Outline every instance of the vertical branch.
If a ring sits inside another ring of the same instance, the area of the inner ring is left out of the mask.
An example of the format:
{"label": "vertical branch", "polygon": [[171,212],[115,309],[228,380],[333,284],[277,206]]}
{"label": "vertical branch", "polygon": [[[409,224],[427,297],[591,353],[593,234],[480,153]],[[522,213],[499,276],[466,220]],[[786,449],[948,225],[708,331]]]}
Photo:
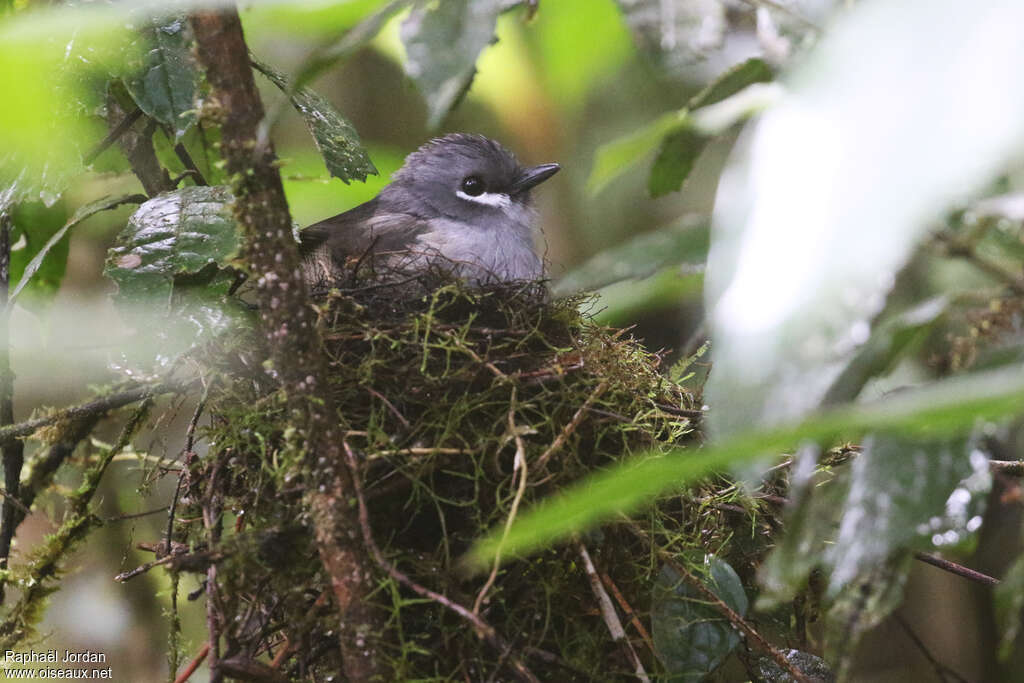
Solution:
{"label": "vertical branch", "polygon": [[[0,427],[13,424],[13,388],[14,376],[10,365],[9,342],[9,313],[7,309],[9,290],[12,220],[8,211],[1,211],[0,216]],[[19,482],[24,459],[23,443],[20,439],[12,438],[0,443],[6,493],[0,506],[0,568],[6,569],[15,527],[15,501],[19,495]],[[0,583],[0,604],[4,596],[3,585]]]}
{"label": "vertical branch", "polygon": [[190,19],[196,42],[196,55],[210,87],[208,99],[200,105],[201,116],[221,125],[221,147],[235,200],[234,213],[245,234],[245,256],[256,289],[263,332],[268,343],[273,368],[286,393],[296,425],[304,430],[306,454],[317,467],[308,497],[320,558],[330,577],[339,612],[339,639],[346,680],[388,679],[373,641],[382,631],[384,620],[368,599],[375,586],[372,563],[362,541],[357,515],[349,504],[354,488],[343,456],[334,403],[324,379],[328,366],[322,350],[315,312],[309,304],[302,276],[298,249],[292,236],[290,215],[272,147],[258,142],[258,130],[265,113],[254,80],[238,13],[232,10],[196,12]]}

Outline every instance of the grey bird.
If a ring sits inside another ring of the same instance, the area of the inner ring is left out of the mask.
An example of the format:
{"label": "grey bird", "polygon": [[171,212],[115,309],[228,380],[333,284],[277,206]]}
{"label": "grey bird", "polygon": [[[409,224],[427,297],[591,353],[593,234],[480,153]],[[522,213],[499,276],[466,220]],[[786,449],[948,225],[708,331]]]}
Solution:
{"label": "grey bird", "polygon": [[433,139],[408,156],[401,168],[374,199],[343,213],[310,226],[299,233],[305,278],[312,287],[332,286],[369,263],[380,279],[393,280],[441,269],[476,285],[542,278],[543,266],[534,249],[532,227],[535,218],[529,191],[561,169],[555,162],[531,167],[521,167],[512,153],[495,141],[480,135],[459,133]]}

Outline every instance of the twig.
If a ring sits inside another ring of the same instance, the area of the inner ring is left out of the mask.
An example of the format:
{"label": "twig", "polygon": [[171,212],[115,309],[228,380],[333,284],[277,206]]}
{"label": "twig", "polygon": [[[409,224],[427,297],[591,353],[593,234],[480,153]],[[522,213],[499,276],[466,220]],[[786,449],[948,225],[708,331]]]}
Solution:
{"label": "twig", "polygon": [[602,572],[600,576],[603,583],[608,590],[610,590],[625,615],[652,652],[654,651],[654,647],[652,639],[650,635],[640,620],[637,614],[626,599],[608,573]]}
{"label": "twig", "polygon": [[181,469],[172,500],[169,508],[165,539],[165,554],[170,554],[172,541],[174,519],[183,481],[188,469],[187,462],[189,455],[193,453],[195,432],[201,415],[206,405],[208,388],[204,386],[204,393],[197,405],[186,432],[186,439],[183,453],[186,463]]}
{"label": "twig", "polygon": [[627,636],[611,600],[606,591],[590,556],[584,544],[577,540],[575,544],[577,551],[583,562],[584,569],[598,603],[602,617],[615,643],[624,646],[627,656],[634,665],[634,674],[641,681],[645,683],[651,682],[635,649]]}
{"label": "twig", "polygon": [[210,648],[209,641],[200,648],[200,650],[189,664],[175,679],[173,683],[185,683],[199,667],[209,654]]}
{"label": "twig", "polygon": [[[224,678],[219,666],[220,652],[220,630],[222,615],[220,611],[217,587],[217,566],[212,562],[207,569],[206,582],[207,606],[207,624],[210,647],[209,655],[210,661],[210,683],[220,683]],[[220,498],[217,486],[217,480],[222,461],[218,459],[213,465],[202,505],[203,524],[207,531],[209,549],[214,551],[221,537],[221,521]]]}
{"label": "twig", "polygon": [[473,614],[478,614],[487,594],[495,582],[500,568],[501,552],[515,518],[525,491],[528,474],[524,444],[520,433],[520,429],[515,423],[516,389],[513,385],[507,420],[508,424],[508,435],[514,440],[516,447],[513,468],[513,474],[518,470],[519,476],[518,486],[512,502],[501,540],[496,550],[492,570],[485,583],[478,593],[473,609]]}
{"label": "twig", "polygon": [[939,557],[915,550],[914,555],[915,559],[931,565],[948,572],[969,580],[985,585],[994,586],[999,585],[1000,580],[964,566]]}
{"label": "twig", "polygon": [[101,154],[115,142],[144,114],[140,108],[135,107],[132,111],[128,112],[110,131],[106,137],[99,143],[84,157],[83,161],[84,165],[88,166]]}
{"label": "twig", "polygon": [[562,430],[550,445],[536,461],[537,470],[542,470],[551,456],[561,448],[572,433],[577,429],[583,418],[586,412],[608,387],[608,381],[606,380],[600,383],[577,410],[570,421]]}
{"label": "twig", "polygon": [[208,183],[201,171],[197,167],[191,156],[183,144],[179,142],[174,145],[174,150],[176,155],[185,167],[188,174],[192,176],[196,184],[200,186],[207,186]]}
{"label": "twig", "polygon": [[765,652],[798,683],[811,683],[806,676],[798,669],[776,648],[769,643],[740,615],[731,608],[686,567],[680,563],[668,552],[655,546],[647,534],[634,523],[627,521],[625,525],[634,535],[654,550],[661,560],[674,569],[716,609],[725,616],[734,627],[742,632],[760,649]]}
{"label": "twig", "polygon": [[895,614],[894,619],[902,628],[907,635],[932,666],[941,681],[945,681],[950,677],[958,683],[968,683],[968,681],[952,669],[939,661],[933,656],[927,647],[899,614]]}
{"label": "twig", "polygon": [[[511,652],[511,646],[497,631],[474,612],[444,596],[417,583],[386,560],[373,538],[365,498],[357,475],[358,464],[354,453],[346,441],[342,443],[353,478],[354,490],[358,506],[360,526],[364,542],[376,564],[395,580],[409,588],[419,595],[429,599],[452,611],[472,624],[480,637],[488,642],[499,652]],[[519,679],[531,683],[539,683],[539,679],[515,655],[509,655],[509,662]]]}
{"label": "twig", "polygon": [[161,507],[141,512],[133,513],[127,513],[107,518],[104,519],[104,523],[111,523],[130,520],[137,519],[161,513],[167,511],[167,506],[161,506]]}
{"label": "twig", "polygon": [[32,419],[10,426],[0,427],[0,442],[13,438],[22,438],[30,435],[39,429],[63,421],[68,421],[83,417],[98,416],[117,408],[158,395],[183,391],[188,388],[188,384],[166,382],[153,385],[142,386],[99,398],[89,402],[61,409],[42,417]]}
{"label": "twig", "polygon": [[[9,292],[12,221],[11,216],[5,211],[0,211],[0,426],[5,428],[13,424],[14,374],[11,369],[10,363],[8,327],[10,310],[8,306]],[[0,509],[0,567],[6,568],[15,529],[20,520],[16,521],[16,503],[23,511],[19,518],[23,519],[27,511],[19,501],[21,472],[24,462],[24,442],[11,437],[0,438],[0,452],[4,474],[5,493]],[[0,582],[0,602],[3,602],[3,584]]]}
{"label": "twig", "polygon": [[172,554],[168,554],[158,559],[151,561],[133,569],[118,574],[112,579],[116,582],[122,583],[127,581],[150,570],[155,567],[170,563],[174,560],[176,556]]}
{"label": "twig", "polygon": [[989,460],[989,467],[992,472],[996,472],[1010,476],[1019,477],[1024,477],[1024,461],[1019,460],[1015,461],[997,460]]}
{"label": "twig", "polygon": [[978,253],[974,245],[959,239],[946,230],[941,230],[934,233],[936,239],[944,244],[950,256],[962,258],[975,267],[1003,283],[1017,295],[1024,295],[1024,279],[1009,271],[1000,264]]}

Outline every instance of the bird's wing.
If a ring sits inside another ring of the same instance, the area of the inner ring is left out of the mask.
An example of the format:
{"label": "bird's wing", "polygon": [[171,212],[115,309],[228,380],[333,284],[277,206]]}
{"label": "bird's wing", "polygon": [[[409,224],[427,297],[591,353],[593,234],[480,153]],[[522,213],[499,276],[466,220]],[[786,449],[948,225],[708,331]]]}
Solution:
{"label": "bird's wing", "polygon": [[355,208],[312,225],[300,232],[300,251],[304,257],[311,257],[318,253],[328,252],[339,263],[352,256],[358,257],[369,252],[395,252],[407,250],[426,229],[425,223],[421,217],[406,213],[382,211],[376,198]]}

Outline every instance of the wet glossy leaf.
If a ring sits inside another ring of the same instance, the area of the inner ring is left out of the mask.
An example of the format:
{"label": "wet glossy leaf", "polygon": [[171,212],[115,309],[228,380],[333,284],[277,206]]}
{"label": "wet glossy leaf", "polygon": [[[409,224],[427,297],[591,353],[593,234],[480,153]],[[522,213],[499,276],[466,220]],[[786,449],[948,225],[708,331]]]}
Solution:
{"label": "wet glossy leaf", "polygon": [[[783,453],[803,442],[831,442],[838,439],[855,439],[866,433],[883,431],[922,436],[933,441],[966,433],[980,420],[992,420],[1019,413],[1024,402],[1024,371],[1018,366],[937,381],[923,388],[892,394],[876,402],[850,406],[821,414],[797,424],[745,432],[698,451],[680,449],[662,453],[650,453],[593,476],[519,515],[502,546],[503,556],[521,555],[622,512],[636,509],[660,493],[707,475],[754,461],[762,455]],[[492,533],[480,541],[469,553],[473,566],[483,566],[491,561],[501,535]]]}
{"label": "wet glossy leaf", "polygon": [[169,303],[176,278],[209,273],[210,278],[236,255],[239,247],[239,239],[230,206],[231,194],[226,187],[188,187],[158,196],[144,203],[132,217],[109,251],[104,273],[118,284],[117,299],[129,303],[137,301]]}
{"label": "wet glossy leaf", "polygon": [[710,224],[705,216],[689,216],[671,226],[635,237],[624,243],[598,253],[564,276],[552,288],[554,294],[559,295],[600,288],[623,280],[648,277],[668,264],[681,264],[700,265],[705,261],[709,244]]}
{"label": "wet glossy leaf", "polygon": [[311,89],[303,87],[293,92],[285,76],[268,65],[253,60],[254,67],[290,97],[292,103],[302,116],[331,175],[347,183],[354,179],[362,181],[369,175],[376,175],[378,171],[370,160],[355,129],[350,122],[341,115],[328,100]]}
{"label": "wet glossy leaf", "polygon": [[[701,593],[670,566],[664,564],[655,585],[652,598],[652,635],[656,652],[668,671],[671,681],[700,681],[720,666],[740,642],[740,637],[728,620]],[[727,562],[709,554],[699,558],[699,573],[705,586],[739,615],[746,615],[748,600],[738,576]]]}
{"label": "wet glossy leaf", "polygon": [[481,53],[493,40],[498,16],[503,8],[500,0],[446,0],[442,2],[420,0],[401,26],[401,38],[406,50],[405,72],[414,81],[426,100],[428,111],[427,127],[432,129],[437,128],[449,111],[456,106],[470,86],[475,72],[475,64]]}
{"label": "wet glossy leaf", "polygon": [[176,139],[180,140],[188,128],[195,122],[194,101],[199,75],[190,53],[191,49],[187,21],[183,17],[163,18],[149,18],[140,31],[149,48],[143,58],[143,63],[137,71],[125,79],[125,84],[134,101],[147,115],[169,126],[174,130]]}

